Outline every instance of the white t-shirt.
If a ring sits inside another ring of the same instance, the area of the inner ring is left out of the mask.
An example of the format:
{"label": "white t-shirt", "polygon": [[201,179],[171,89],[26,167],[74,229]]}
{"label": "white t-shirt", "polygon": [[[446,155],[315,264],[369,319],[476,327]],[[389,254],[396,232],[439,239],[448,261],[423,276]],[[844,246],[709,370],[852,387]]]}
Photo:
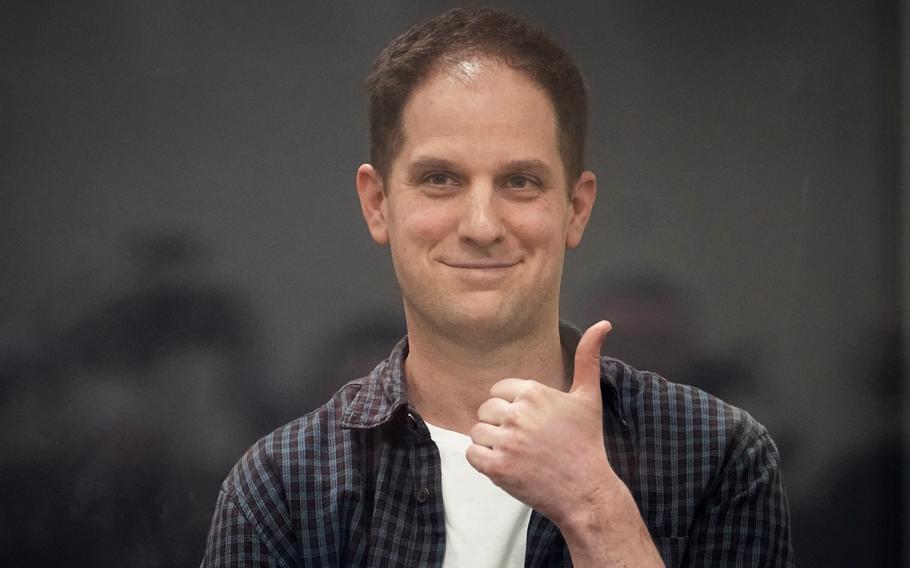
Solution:
{"label": "white t-shirt", "polygon": [[530,507],[512,497],[471,466],[465,456],[465,451],[472,444],[470,437],[457,432],[443,429],[427,423],[432,438],[439,450],[441,461],[443,498],[446,528],[446,542],[443,568],[487,568],[524,567],[527,531],[531,513]]}

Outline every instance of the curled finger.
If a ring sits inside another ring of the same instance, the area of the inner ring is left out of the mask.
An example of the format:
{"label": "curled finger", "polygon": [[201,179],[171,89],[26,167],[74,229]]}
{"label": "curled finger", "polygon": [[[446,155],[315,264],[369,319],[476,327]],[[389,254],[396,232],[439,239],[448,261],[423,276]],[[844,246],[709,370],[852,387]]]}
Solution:
{"label": "curled finger", "polygon": [[487,400],[478,408],[478,419],[483,422],[496,426],[501,425],[504,417],[510,405],[510,403],[503,399],[494,397]]}

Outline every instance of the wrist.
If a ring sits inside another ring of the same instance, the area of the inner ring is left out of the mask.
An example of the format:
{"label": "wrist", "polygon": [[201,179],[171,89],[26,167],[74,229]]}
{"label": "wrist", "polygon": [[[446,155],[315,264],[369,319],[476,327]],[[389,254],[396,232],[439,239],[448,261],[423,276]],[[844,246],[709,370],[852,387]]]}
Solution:
{"label": "wrist", "polygon": [[640,520],[640,514],[631,492],[617,477],[614,482],[597,488],[583,496],[583,502],[572,508],[560,522],[556,522],[567,541],[584,541],[593,538],[602,541],[615,535],[621,540],[624,526],[628,525],[630,520]]}
{"label": "wrist", "polygon": [[574,565],[579,567],[594,566],[625,566],[632,565],[640,567],[663,566],[637,505],[627,487],[617,477],[616,482],[598,491],[583,506],[579,506],[560,523],[557,523],[569,549]]}

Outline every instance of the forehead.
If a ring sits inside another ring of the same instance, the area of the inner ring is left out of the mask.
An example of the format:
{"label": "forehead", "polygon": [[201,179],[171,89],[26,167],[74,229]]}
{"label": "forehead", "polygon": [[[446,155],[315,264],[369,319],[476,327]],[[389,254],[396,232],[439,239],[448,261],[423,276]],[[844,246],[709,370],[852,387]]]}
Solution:
{"label": "forehead", "polygon": [[434,72],[414,90],[403,110],[402,117],[403,143],[395,162],[408,161],[428,154],[449,159],[481,163],[522,159],[542,160],[555,170],[562,172],[562,164],[558,149],[558,132],[555,108],[546,92],[523,73],[490,59],[466,58]]}

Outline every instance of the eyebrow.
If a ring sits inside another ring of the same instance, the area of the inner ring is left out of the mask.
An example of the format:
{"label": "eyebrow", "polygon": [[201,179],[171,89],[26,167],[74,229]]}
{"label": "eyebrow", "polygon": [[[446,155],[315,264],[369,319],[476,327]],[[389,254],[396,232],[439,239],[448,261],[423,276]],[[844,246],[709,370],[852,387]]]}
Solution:
{"label": "eyebrow", "polygon": [[525,172],[534,174],[543,177],[551,175],[553,170],[544,162],[538,159],[528,159],[526,160],[515,160],[507,162],[503,165],[503,170],[509,172]]}
{"label": "eyebrow", "polygon": [[456,169],[455,164],[451,161],[439,158],[428,157],[424,158],[419,158],[409,164],[406,171],[407,179],[414,179],[426,172],[430,170],[438,170],[451,171]]}
{"label": "eyebrow", "polygon": [[[543,177],[552,176],[552,170],[544,161],[537,159],[520,159],[518,160],[511,160],[500,165],[497,169],[505,173],[528,173]],[[419,176],[429,170],[457,171],[460,168],[453,162],[444,158],[427,157],[423,158],[419,158],[409,164],[406,171],[408,179],[412,179]]]}

